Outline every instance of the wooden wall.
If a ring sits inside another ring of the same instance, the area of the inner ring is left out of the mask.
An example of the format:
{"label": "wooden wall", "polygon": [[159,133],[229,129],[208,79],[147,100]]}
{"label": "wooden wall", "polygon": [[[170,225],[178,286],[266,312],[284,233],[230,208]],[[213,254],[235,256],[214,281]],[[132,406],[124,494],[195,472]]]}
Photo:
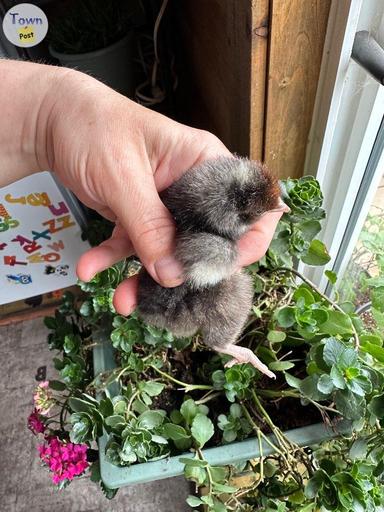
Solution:
{"label": "wooden wall", "polygon": [[182,121],[214,132],[234,152],[264,161],[281,177],[291,176],[296,177],[302,175],[306,147],[313,109],[329,10],[331,0],[175,0],[171,4],[180,78],[179,113]]}
{"label": "wooden wall", "polygon": [[330,4],[330,0],[273,0],[270,13],[269,70],[268,77],[264,153],[264,161],[281,177],[302,175],[308,136],[310,128],[315,98]]}

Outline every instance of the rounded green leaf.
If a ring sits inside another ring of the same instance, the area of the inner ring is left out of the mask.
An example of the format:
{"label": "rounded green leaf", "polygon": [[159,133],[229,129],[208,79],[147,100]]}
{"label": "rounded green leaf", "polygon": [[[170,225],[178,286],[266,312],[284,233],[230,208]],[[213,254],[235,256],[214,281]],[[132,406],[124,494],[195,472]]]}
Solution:
{"label": "rounded green leaf", "polygon": [[267,339],[272,343],[276,343],[284,341],[286,338],[286,333],[282,331],[274,330],[272,330],[268,332]]}
{"label": "rounded green leaf", "polygon": [[277,321],[281,327],[287,328],[293,326],[296,320],[295,313],[295,309],[296,308],[287,306],[282,308],[277,311],[276,316]]}
{"label": "rounded green leaf", "polygon": [[306,264],[314,266],[320,266],[324,265],[329,262],[331,258],[324,243],[320,241],[315,239],[311,243],[307,252],[301,259]]}
{"label": "rounded green leaf", "polygon": [[159,426],[164,422],[165,412],[160,410],[149,410],[144,412],[138,417],[137,422],[139,427],[151,430]]}
{"label": "rounded green leaf", "polygon": [[290,369],[294,367],[294,363],[293,363],[289,361],[275,361],[271,363],[270,362],[269,367],[270,369],[276,371],[284,371]]}
{"label": "rounded green leaf", "polygon": [[174,441],[181,439],[185,439],[190,437],[182,426],[171,423],[165,423],[163,426],[163,434]]}
{"label": "rounded green leaf", "polygon": [[326,395],[330,394],[333,390],[334,389],[334,385],[332,379],[329,375],[325,374],[324,374],[322,375],[321,375],[317,383],[317,389],[322,393]]}
{"label": "rounded green leaf", "polygon": [[189,425],[191,424],[193,419],[198,413],[198,408],[196,404],[193,399],[186,399],[181,406],[180,411],[185,420]]}
{"label": "rounded green leaf", "polygon": [[212,421],[206,416],[202,414],[197,414],[193,420],[191,428],[191,432],[193,437],[196,441],[200,448],[204,446],[209,439],[213,436],[214,432],[214,427]]}
{"label": "rounded green leaf", "polygon": [[381,394],[377,395],[376,395],[372,398],[368,405],[368,409],[376,418],[380,419],[384,418],[384,393]]}
{"label": "rounded green leaf", "polygon": [[187,504],[192,507],[197,507],[205,503],[198,497],[190,495],[189,495],[186,500]]}

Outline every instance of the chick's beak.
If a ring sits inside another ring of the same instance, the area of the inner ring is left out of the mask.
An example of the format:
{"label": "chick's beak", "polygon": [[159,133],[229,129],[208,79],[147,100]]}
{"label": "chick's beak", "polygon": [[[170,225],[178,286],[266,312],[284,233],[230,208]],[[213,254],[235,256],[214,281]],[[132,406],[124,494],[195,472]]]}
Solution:
{"label": "chick's beak", "polygon": [[288,213],[291,211],[289,207],[283,202],[281,198],[279,198],[279,202],[277,208],[269,211],[274,212],[279,212]]}

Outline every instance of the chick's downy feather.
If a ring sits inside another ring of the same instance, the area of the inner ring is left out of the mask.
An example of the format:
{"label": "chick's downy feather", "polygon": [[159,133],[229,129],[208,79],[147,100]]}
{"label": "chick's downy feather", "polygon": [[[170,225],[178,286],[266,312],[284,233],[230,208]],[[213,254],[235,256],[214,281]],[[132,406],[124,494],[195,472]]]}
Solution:
{"label": "chick's downy feather", "polygon": [[176,244],[176,258],[183,264],[185,283],[175,288],[163,288],[144,270],[139,274],[138,313],[148,323],[161,328],[167,328],[177,336],[190,336],[200,331],[205,344],[213,349],[234,356],[229,365],[239,362],[249,362],[268,375],[273,376],[266,366],[248,349],[234,345],[245,323],[252,305],[253,291],[252,282],[249,275],[237,269],[237,240],[267,211],[283,209],[284,205],[280,198],[280,190],[277,179],[260,163],[237,157],[222,157],[193,167],[161,194],[161,198],[174,217],[177,229]]}

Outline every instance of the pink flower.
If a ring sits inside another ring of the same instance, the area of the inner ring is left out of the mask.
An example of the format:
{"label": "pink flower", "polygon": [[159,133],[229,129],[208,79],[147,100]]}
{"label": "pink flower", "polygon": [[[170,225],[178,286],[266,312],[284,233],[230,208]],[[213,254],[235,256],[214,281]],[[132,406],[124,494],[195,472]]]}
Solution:
{"label": "pink flower", "polygon": [[53,398],[51,390],[49,388],[49,381],[42,381],[35,389],[35,393],[33,397],[34,399],[35,409],[42,415],[48,415],[49,412],[53,405],[55,405],[55,399]]}
{"label": "pink flower", "polygon": [[40,416],[37,410],[35,408],[34,411],[29,415],[28,420],[28,428],[36,435],[45,431],[45,426],[43,422],[41,421]]}
{"label": "pink flower", "polygon": [[57,437],[49,437],[44,444],[38,446],[40,458],[49,468],[53,472],[52,481],[56,485],[66,480],[73,480],[75,476],[81,475],[89,466],[87,459],[87,445],[83,444],[76,444],[58,439]]}

